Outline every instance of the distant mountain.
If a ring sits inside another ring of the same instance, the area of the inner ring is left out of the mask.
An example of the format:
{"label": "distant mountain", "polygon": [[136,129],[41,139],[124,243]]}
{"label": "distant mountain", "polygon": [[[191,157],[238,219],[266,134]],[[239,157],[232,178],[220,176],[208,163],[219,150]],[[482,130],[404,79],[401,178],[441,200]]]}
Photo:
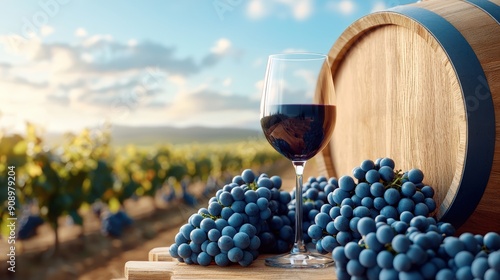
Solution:
{"label": "distant mountain", "polygon": [[146,127],[118,126],[113,126],[111,130],[112,139],[112,143],[116,145],[134,144],[137,145],[146,145],[166,143],[170,143],[174,144],[196,142],[229,142],[237,140],[255,139],[259,138],[263,139],[264,137],[261,131],[251,129],[233,128],[229,128],[193,127],[179,128],[166,126]]}
{"label": "distant mountain", "polygon": [[[197,126],[193,127],[179,128],[167,126],[138,127],[132,126],[118,126],[116,125],[111,127],[111,136],[112,144],[117,145],[124,145],[131,144],[145,146],[166,143],[177,144],[197,142],[201,143],[214,142],[218,143],[231,142],[239,140],[258,139],[264,139],[262,131],[254,129],[230,128],[216,128]],[[44,142],[50,146],[60,145],[64,138],[63,133],[56,133],[50,132],[43,135]]]}

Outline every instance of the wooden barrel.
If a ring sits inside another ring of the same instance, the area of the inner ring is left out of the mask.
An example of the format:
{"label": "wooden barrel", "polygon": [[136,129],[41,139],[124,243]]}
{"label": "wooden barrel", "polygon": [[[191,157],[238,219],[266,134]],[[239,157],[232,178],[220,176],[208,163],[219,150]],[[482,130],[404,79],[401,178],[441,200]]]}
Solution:
{"label": "wooden barrel", "polygon": [[337,122],[332,140],[319,156],[318,164],[321,172],[330,176],[351,175],[352,168],[359,165],[362,160],[388,156],[395,160],[397,169],[407,170],[414,167],[422,169],[425,175],[425,183],[434,187],[436,191],[435,198],[438,205],[435,215],[439,220],[450,222],[462,231],[466,230],[478,233],[500,230],[500,134],[495,134],[500,121],[500,1],[472,0],[468,1],[450,0],[430,0],[370,14],[356,21],[345,30],[334,44],[329,53],[337,98]]}

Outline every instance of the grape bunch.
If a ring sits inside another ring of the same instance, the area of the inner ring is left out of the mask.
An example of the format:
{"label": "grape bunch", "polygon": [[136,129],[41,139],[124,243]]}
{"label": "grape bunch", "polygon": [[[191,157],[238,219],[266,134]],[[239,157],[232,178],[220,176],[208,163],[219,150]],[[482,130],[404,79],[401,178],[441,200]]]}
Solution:
{"label": "grape bunch", "polygon": [[336,272],[339,280],[356,278],[367,279],[500,279],[500,237],[498,233],[490,232],[483,236],[464,233],[457,237],[453,236],[455,230],[450,223],[436,223],[435,218],[419,215],[415,216],[408,210],[400,214],[399,220],[378,216],[374,219],[370,217],[364,217],[359,220],[356,226],[358,231],[362,236],[359,242],[352,241],[343,246],[338,246],[333,249],[332,256],[336,264]]}
{"label": "grape bunch", "polygon": [[215,196],[209,199],[208,208],[202,208],[196,213],[190,216],[188,222],[181,227],[175,238],[175,243],[169,247],[170,255],[187,264],[209,265],[214,262],[219,266],[225,266],[235,263],[245,266],[250,265],[261,252],[272,253],[281,253],[291,249],[294,239],[294,232],[290,220],[287,215],[288,211],[287,205],[291,200],[290,193],[280,190],[282,182],[280,177],[263,174],[257,177],[251,169],[245,169],[242,174],[234,177],[231,183],[216,192]]}
{"label": "grape bunch", "polygon": [[365,160],[357,167],[352,170],[353,177],[346,175],[341,177],[337,180],[331,178],[323,190],[326,195],[327,203],[322,205],[319,212],[308,218],[315,218],[307,230],[307,234],[316,245],[318,252],[323,253],[331,252],[336,246],[345,245],[352,241],[358,241],[362,238],[357,228],[358,221],[365,217],[375,218],[379,216],[391,220],[398,220],[401,213],[406,212],[416,215],[429,216],[436,208],[436,204],[433,198],[434,192],[433,188],[422,183],[424,175],[420,169],[412,169],[406,172],[394,171],[395,163],[391,158],[380,158],[375,161]]}
{"label": "grape bunch", "polygon": [[44,221],[40,216],[36,215],[26,215],[21,218],[19,224],[19,229],[17,235],[17,237],[21,240],[29,239],[31,237],[35,235],[36,235],[37,228],[44,223]]}
{"label": "grape bunch", "polygon": [[101,232],[105,235],[113,237],[121,237],[124,229],[132,225],[133,221],[131,217],[125,212],[125,211],[121,210],[115,213],[107,212],[103,213],[102,217],[101,228]]}

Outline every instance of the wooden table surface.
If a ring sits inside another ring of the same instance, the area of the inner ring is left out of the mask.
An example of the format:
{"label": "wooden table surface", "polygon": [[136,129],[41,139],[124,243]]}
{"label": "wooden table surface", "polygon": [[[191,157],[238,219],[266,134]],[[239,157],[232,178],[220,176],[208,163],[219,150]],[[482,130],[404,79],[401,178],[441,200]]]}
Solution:
{"label": "wooden table surface", "polygon": [[329,280],[336,279],[335,268],[331,267],[318,269],[288,269],[269,267],[264,264],[264,259],[269,255],[262,255],[248,267],[242,267],[236,264],[233,264],[227,267],[219,267],[215,265],[206,266],[194,265],[189,265],[179,262],[171,257],[168,252],[168,247],[153,248],[149,254],[149,261],[128,261],[125,265],[125,277],[129,280],[135,280],[176,279],[264,279],[268,280],[275,279],[300,279]]}

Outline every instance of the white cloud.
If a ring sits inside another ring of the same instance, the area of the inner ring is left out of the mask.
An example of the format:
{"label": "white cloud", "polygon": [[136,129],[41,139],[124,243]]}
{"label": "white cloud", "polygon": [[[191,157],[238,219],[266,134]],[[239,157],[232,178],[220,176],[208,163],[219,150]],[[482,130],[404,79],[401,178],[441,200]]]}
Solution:
{"label": "white cloud", "polygon": [[109,42],[113,41],[113,39],[112,35],[107,34],[105,35],[97,34],[99,35],[94,35],[84,40],[82,45],[85,47],[89,47],[97,44],[101,42]]}
{"label": "white cloud", "polygon": [[231,47],[231,41],[225,38],[220,38],[216,43],[214,47],[212,47],[211,51],[216,54],[225,54]]}
{"label": "white cloud", "polygon": [[351,15],[356,9],[356,5],[353,0],[335,0],[328,2],[326,6],[327,8],[328,9],[334,12],[343,14],[344,15]]}
{"label": "white cloud", "polygon": [[127,45],[131,47],[134,47],[138,45],[138,41],[135,39],[130,39],[129,41],[128,39]]}
{"label": "white cloud", "polygon": [[228,77],[229,78],[224,79],[223,84],[225,87],[230,86],[232,83],[232,79]]}
{"label": "white cloud", "polygon": [[74,34],[76,35],[74,36],[81,37],[86,37],[88,34],[86,30],[87,29],[85,29],[81,27],[77,29],[76,29]]}
{"label": "white cloud", "polygon": [[263,0],[253,0],[248,3],[247,10],[247,14],[250,18],[254,19],[258,19],[262,18],[267,15],[268,11],[268,9],[263,5],[265,5]]}
{"label": "white cloud", "polygon": [[352,1],[350,0],[343,0],[338,4],[341,12],[342,13],[347,15],[352,14],[352,13],[354,10],[354,5]]}
{"label": "white cloud", "polygon": [[49,35],[53,33],[54,32],[54,28],[51,26],[47,25],[43,25],[40,29],[40,33],[42,37],[44,37]]}
{"label": "white cloud", "polygon": [[310,0],[252,0],[248,3],[246,12],[248,17],[252,19],[260,19],[268,16],[275,15],[287,17],[291,16],[292,17],[297,20],[303,20],[307,19],[312,15],[313,11],[313,7],[314,1]]}
{"label": "white cloud", "polygon": [[285,49],[281,52],[284,53],[299,53],[308,52],[304,49],[298,49],[292,48],[288,48],[286,49]]}
{"label": "white cloud", "polygon": [[261,58],[257,58],[253,63],[252,65],[255,67],[258,67],[262,65],[263,63],[263,59]]}
{"label": "white cloud", "polygon": [[[152,42],[139,42],[133,39],[125,43],[116,41],[109,35],[88,35],[83,29],[74,33],[83,39],[74,44],[41,42],[40,38],[33,38],[29,40],[0,36],[0,49],[2,54],[19,58],[13,63],[0,63],[0,92],[10,92],[16,94],[0,94],[0,113],[1,117],[0,129],[22,131],[27,120],[43,126],[50,130],[65,131],[77,131],[85,127],[93,126],[106,120],[117,123],[188,125],[202,120],[204,125],[208,125],[223,114],[227,114],[227,110],[237,108],[239,104],[248,104],[254,102],[246,98],[230,93],[226,94],[210,89],[233,84],[231,78],[214,78],[201,88],[191,88],[192,77],[198,78],[197,74],[216,65],[226,57],[236,57],[240,54],[233,49],[231,41],[225,38],[218,39],[212,48],[207,48],[205,55],[198,59],[194,57],[180,57],[175,53],[176,47]],[[205,105],[216,99],[220,100],[215,107]],[[220,125],[226,125],[225,121],[235,122],[235,120],[219,120]],[[255,113],[259,106],[254,106],[247,110]],[[187,92],[189,96],[183,96],[182,92]],[[177,123],[179,117],[186,118]],[[243,114],[238,116],[247,121]]]}
{"label": "white cloud", "polygon": [[379,1],[375,3],[371,10],[371,12],[375,12],[380,11],[386,9],[387,9],[387,7],[384,2],[380,1]]}

